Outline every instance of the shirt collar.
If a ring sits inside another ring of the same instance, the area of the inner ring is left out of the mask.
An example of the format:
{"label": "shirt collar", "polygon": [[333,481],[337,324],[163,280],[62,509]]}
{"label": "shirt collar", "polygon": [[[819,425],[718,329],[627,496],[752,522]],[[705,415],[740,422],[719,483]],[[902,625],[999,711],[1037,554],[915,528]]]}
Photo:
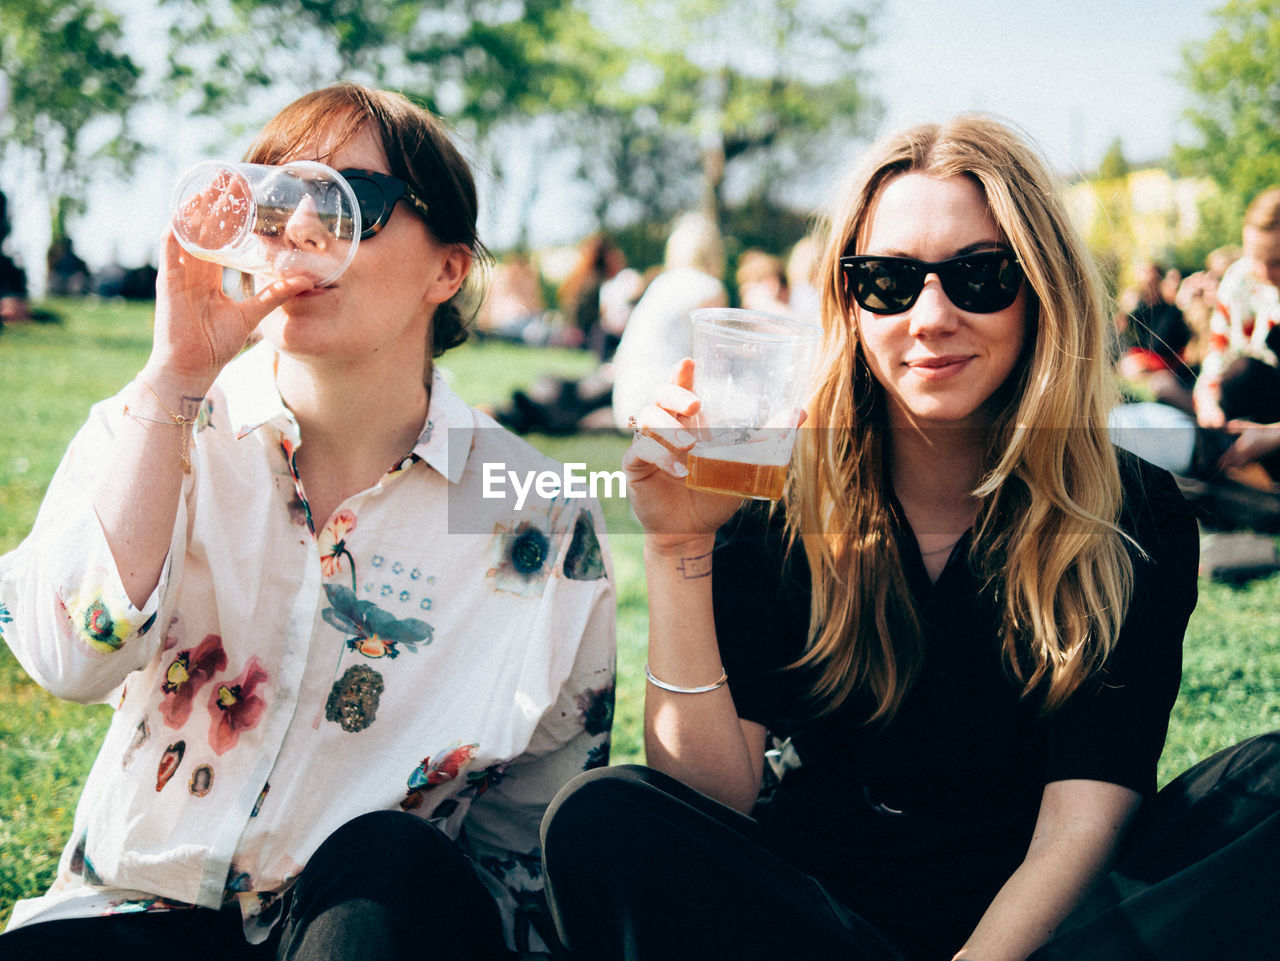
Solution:
{"label": "shirt collar", "polygon": [[286,438],[296,443],[299,438],[299,429],[295,418],[285,405],[276,386],[276,353],[269,345],[260,341],[226,367],[222,376],[227,416],[237,439],[243,439],[265,425],[271,425]]}
{"label": "shirt collar", "polygon": [[[228,419],[238,440],[246,437],[265,425],[270,425],[286,439],[296,444],[301,437],[297,421],[285,405],[276,386],[276,354],[269,345],[260,342],[227,366],[223,375],[225,401]],[[473,447],[475,414],[451,388],[438,368],[433,368],[430,402],[425,425],[410,455],[420,459],[455,484],[461,480]]]}
{"label": "shirt collar", "polygon": [[451,388],[438,368],[434,368],[429,409],[426,423],[412,453],[443,475],[453,484],[457,484],[461,479],[474,446],[475,416],[472,410]]}

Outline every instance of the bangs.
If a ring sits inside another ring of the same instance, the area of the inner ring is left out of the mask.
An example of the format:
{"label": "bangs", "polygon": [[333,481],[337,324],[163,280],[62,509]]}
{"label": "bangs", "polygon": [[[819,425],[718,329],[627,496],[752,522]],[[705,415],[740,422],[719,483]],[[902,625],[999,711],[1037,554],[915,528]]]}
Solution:
{"label": "bangs", "polygon": [[[284,163],[304,154],[325,164],[369,124],[369,117],[343,88],[329,88],[304,97],[283,110],[265,126],[245,154],[244,162],[273,165]],[[322,134],[324,151],[320,151]]]}

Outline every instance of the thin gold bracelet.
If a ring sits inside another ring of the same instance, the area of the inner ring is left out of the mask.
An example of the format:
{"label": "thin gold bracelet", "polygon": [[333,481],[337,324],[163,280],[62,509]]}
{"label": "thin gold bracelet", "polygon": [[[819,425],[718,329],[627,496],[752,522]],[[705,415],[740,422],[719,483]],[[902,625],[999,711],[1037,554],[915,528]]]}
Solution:
{"label": "thin gold bracelet", "polygon": [[[190,449],[191,439],[191,429],[197,420],[174,412],[169,408],[149,384],[139,377],[134,379],[148,390],[172,420],[172,424],[179,427],[182,432],[182,439],[181,462],[183,473],[187,475],[191,473]],[[132,411],[126,402],[123,411],[125,415],[137,421],[145,421],[150,423],[167,424],[168,422],[139,415]]]}
{"label": "thin gold bracelet", "polygon": [[648,682],[659,688],[670,692],[682,694],[698,694],[712,691],[724,685],[727,681],[727,675],[722,666],[722,674],[716,681],[710,684],[694,687],[681,687],[659,679],[653,674],[647,662],[645,668],[645,676]]}

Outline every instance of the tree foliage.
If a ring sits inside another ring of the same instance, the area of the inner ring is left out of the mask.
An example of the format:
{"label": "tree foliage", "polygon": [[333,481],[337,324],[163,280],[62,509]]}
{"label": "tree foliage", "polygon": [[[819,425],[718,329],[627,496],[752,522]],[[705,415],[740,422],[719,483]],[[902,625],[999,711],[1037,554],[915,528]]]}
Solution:
{"label": "tree foliage", "polygon": [[[196,111],[218,114],[253,97],[255,91],[306,90],[341,77],[397,88],[470,128],[497,177],[518,161],[536,169],[553,153],[572,150],[598,226],[662,217],[699,201],[718,208],[726,175],[738,171],[752,189],[787,176],[811,158],[823,138],[852,133],[869,113],[857,68],[875,0],[831,0],[821,5],[792,0],[642,0],[626,4],[565,0],[163,0],[173,22],[170,88]],[[517,131],[534,155],[511,156],[510,145]],[[515,201],[518,210],[532,206],[527,197]]]}
{"label": "tree foliage", "polygon": [[849,138],[864,129],[876,108],[865,92],[858,57],[870,38],[870,27],[877,8],[876,0],[832,0],[819,4],[795,0],[640,0],[613,8],[611,35],[618,38],[629,64],[623,83],[611,90],[610,107],[625,118],[655,117],[661,130],[701,157],[701,205],[719,215],[726,181],[735,174],[749,196],[798,173],[827,144]]}
{"label": "tree foliage", "polygon": [[401,90],[437,112],[484,130],[506,118],[564,108],[580,97],[588,82],[576,42],[590,35],[585,16],[574,4],[548,0],[161,0],[171,17],[170,90],[199,113],[220,114],[245,103],[259,90],[301,92],[346,78]]}
{"label": "tree foliage", "polygon": [[38,170],[54,203],[54,240],[65,237],[67,216],[81,211],[90,164],[105,162],[127,170],[142,148],[127,126],[130,112],[139,100],[140,67],[123,49],[123,32],[119,18],[94,0],[5,0],[0,6],[0,68],[8,78],[10,100],[0,122],[0,154],[9,160],[15,151],[28,151],[36,157]]}
{"label": "tree foliage", "polygon": [[1176,156],[1188,171],[1209,176],[1221,187],[1233,206],[1239,206],[1267,187],[1280,183],[1280,0],[1231,0],[1211,14],[1217,28],[1203,41],[1184,50],[1182,78],[1194,102],[1186,114],[1197,135],[1198,142],[1180,147]]}

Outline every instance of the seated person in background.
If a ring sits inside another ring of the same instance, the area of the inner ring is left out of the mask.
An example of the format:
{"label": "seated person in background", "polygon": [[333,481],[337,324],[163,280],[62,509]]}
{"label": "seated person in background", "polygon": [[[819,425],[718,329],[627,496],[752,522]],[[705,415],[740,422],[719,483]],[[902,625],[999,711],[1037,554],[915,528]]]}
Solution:
{"label": "seated person in background", "polygon": [[[602,361],[607,348],[601,327],[601,291],[604,284],[626,267],[626,257],[606,233],[596,233],[585,238],[580,244],[575,265],[557,290],[557,303],[566,323],[567,344],[593,350]],[[607,347],[610,354],[615,344],[610,342]]]}
{"label": "seated person in background", "polygon": [[4,245],[9,233],[8,202],[5,194],[0,191],[0,330],[7,323],[21,323],[30,319],[27,297],[27,280],[25,272],[4,252]]}
{"label": "seated person in background", "polygon": [[810,233],[794,244],[787,258],[786,274],[789,307],[793,316],[799,319],[817,321],[819,314],[818,272],[821,253],[820,241]]}
{"label": "seated person in background", "polygon": [[1169,404],[1191,414],[1193,409],[1190,387],[1194,377],[1181,356],[1191,339],[1191,331],[1177,306],[1164,296],[1165,276],[1159,264],[1147,260],[1136,268],[1137,287],[1121,297],[1121,313],[1115,318],[1124,343],[1128,345],[1119,361],[1118,372],[1135,386],[1149,390],[1157,401]]}
{"label": "seated person in background", "polygon": [[617,766],[578,777],[555,799],[542,828],[552,908],[575,961],[725,959],[736,961],[978,961],[1250,958],[1272,954],[1277,943],[1280,825],[1275,735],[1256,738],[1156,794],[1157,763],[1180,680],[1182,637],[1197,594],[1198,526],[1171,475],[1112,447],[1104,424],[1112,389],[1106,318],[1094,262],[1074,230],[1048,166],[1006,126],[981,115],[903,131],[872,146],[838,204],[823,259],[823,345],[784,503],[776,510],[686,488],[687,431],[698,403],[688,360],[639,415],[637,435],[625,459],[630,503],[644,528],[650,618],[644,739],[649,767]]}
{"label": "seated person in background", "polygon": [[750,249],[741,254],[735,274],[739,303],[743,308],[790,316],[789,296],[785,265],[782,259],[760,250]]}
{"label": "seated person in background", "polygon": [[692,351],[691,311],[701,307],[728,306],[728,295],[721,278],[725,268],[723,241],[714,219],[699,211],[682,214],[671,231],[665,249],[663,270],[651,281],[630,316],[614,355],[612,406],[614,424],[627,429],[628,419],[648,403],[653,385],[666,379],[675,365]]}
{"label": "seated person in background", "polygon": [[1193,392],[1196,417],[1202,427],[1227,430],[1237,436],[1220,461],[1223,467],[1240,468],[1253,463],[1261,464],[1273,480],[1280,479],[1280,288],[1280,187],[1273,187],[1258,195],[1247,208],[1242,234],[1243,256],[1226,271],[1219,286],[1206,353]]}
{"label": "seated person in background", "polygon": [[476,320],[476,331],[479,335],[523,342],[527,339],[535,341],[546,336],[540,329],[534,331],[546,310],[537,271],[525,253],[516,251],[507,257],[493,269],[492,279]]}
{"label": "seated person in background", "polygon": [[1192,333],[1192,338],[1183,354],[1189,367],[1198,371],[1203,360],[1209,338],[1210,320],[1217,302],[1219,284],[1226,271],[1240,256],[1240,247],[1233,245],[1224,245],[1213,250],[1205,257],[1205,268],[1188,275],[1179,285],[1175,301]]}
{"label": "seated person in background", "polygon": [[[355,259],[334,286],[313,289],[303,277],[272,283],[239,303],[221,292],[222,267],[192,258],[168,232],[162,250],[153,349],[144,369],[116,397],[95,406],[58,469],[29,538],[0,562],[0,630],[29,676],[60,698],[116,705],[111,727],[87,781],[52,890],[18,905],[0,946],[4,960],[181,958],[185,961],[395,961],[420,955],[487,960],[544,948],[545,916],[537,825],[549,798],[574,774],[607,762],[613,686],[614,600],[599,504],[538,496],[526,510],[482,496],[486,464],[531,473],[556,465],[464,403],[434,368],[433,359],[467,336],[456,298],[483,247],[476,235],[477,198],[470,169],[434,116],[397,95],[343,84],[306,95],[271,120],[247,153],[249,163],[319,160],[371,186],[360,198],[364,231]],[[262,340],[242,353],[253,330]]]}

